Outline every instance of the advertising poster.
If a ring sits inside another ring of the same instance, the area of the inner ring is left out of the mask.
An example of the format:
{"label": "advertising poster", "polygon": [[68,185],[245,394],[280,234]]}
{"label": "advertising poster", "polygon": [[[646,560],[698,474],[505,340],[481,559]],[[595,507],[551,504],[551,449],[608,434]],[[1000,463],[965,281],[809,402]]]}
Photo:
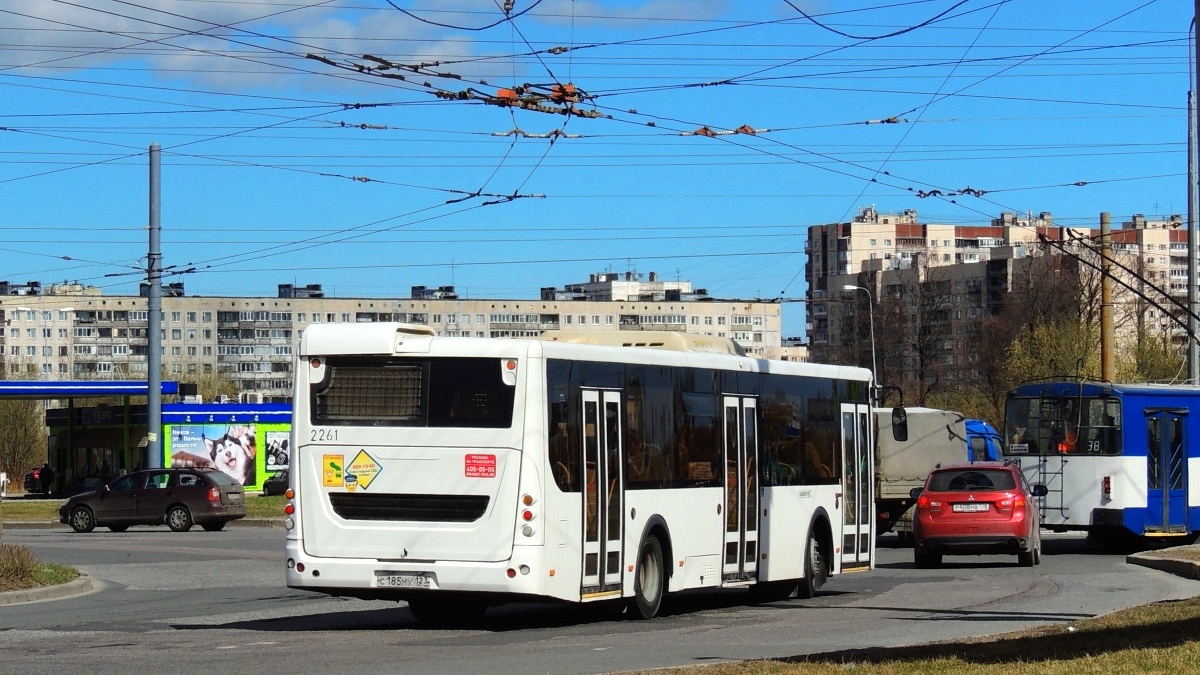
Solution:
{"label": "advertising poster", "polygon": [[259,483],[256,464],[257,446],[255,424],[234,424],[175,425],[171,427],[169,465],[173,467],[205,467],[218,469],[244,486],[253,486]]}
{"label": "advertising poster", "polygon": [[286,430],[264,431],[266,452],[265,463],[266,472],[271,473],[288,468],[289,462],[289,440],[290,432]]}
{"label": "advertising poster", "polygon": [[215,468],[227,474],[247,488],[257,488],[273,473],[288,468],[290,461],[290,425],[276,423],[232,422],[226,423],[209,422],[193,424],[165,424],[164,443],[164,466],[181,467],[193,466]]}

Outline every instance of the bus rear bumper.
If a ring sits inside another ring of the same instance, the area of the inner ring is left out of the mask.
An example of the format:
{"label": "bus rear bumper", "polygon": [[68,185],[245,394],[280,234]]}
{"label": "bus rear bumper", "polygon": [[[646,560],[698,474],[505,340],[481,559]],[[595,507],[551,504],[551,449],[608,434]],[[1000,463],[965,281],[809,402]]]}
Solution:
{"label": "bus rear bumper", "polygon": [[515,547],[510,560],[495,562],[461,561],[407,561],[348,558],[315,557],[304,553],[301,541],[288,540],[285,546],[287,587],[339,596],[372,599],[404,600],[415,595],[442,592],[463,592],[578,600],[578,597],[559,596],[552,591],[553,572],[545,569],[539,547]]}

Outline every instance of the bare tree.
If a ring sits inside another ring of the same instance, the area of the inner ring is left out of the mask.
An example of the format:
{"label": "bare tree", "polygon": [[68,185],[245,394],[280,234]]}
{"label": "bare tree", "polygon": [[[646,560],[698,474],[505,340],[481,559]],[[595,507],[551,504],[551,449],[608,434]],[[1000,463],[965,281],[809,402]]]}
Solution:
{"label": "bare tree", "polygon": [[25,471],[46,461],[46,435],[43,409],[39,401],[19,399],[0,399],[0,470],[5,472],[15,480],[23,476]]}

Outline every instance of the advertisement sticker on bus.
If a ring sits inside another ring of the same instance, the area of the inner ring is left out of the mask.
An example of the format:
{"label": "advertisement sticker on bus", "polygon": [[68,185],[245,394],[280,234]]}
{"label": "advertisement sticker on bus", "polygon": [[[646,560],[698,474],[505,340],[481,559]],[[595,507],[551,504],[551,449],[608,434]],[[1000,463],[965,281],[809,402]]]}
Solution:
{"label": "advertisement sticker on bus", "polygon": [[347,468],[345,479],[345,483],[348,490],[352,491],[357,487],[368,488],[377,475],[381,472],[382,468],[374,459],[363,450],[360,450]]}
{"label": "advertisement sticker on bus", "polygon": [[344,457],[341,455],[335,455],[327,454],[323,456],[323,487],[342,487],[344,484]]}
{"label": "advertisement sticker on bus", "polygon": [[467,454],[465,457],[465,476],[469,478],[496,478],[496,455],[492,454]]}

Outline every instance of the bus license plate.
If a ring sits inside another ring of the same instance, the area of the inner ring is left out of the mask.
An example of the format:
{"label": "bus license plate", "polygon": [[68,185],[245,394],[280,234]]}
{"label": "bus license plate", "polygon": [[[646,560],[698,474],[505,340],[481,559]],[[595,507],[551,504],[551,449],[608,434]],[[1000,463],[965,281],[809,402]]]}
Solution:
{"label": "bus license plate", "polygon": [[986,503],[956,503],[952,505],[952,510],[955,512],[984,512],[989,510],[989,505]]}
{"label": "bus license plate", "polygon": [[420,575],[385,572],[376,572],[375,579],[377,587],[421,588],[426,589],[430,588],[430,581],[429,577]]}

